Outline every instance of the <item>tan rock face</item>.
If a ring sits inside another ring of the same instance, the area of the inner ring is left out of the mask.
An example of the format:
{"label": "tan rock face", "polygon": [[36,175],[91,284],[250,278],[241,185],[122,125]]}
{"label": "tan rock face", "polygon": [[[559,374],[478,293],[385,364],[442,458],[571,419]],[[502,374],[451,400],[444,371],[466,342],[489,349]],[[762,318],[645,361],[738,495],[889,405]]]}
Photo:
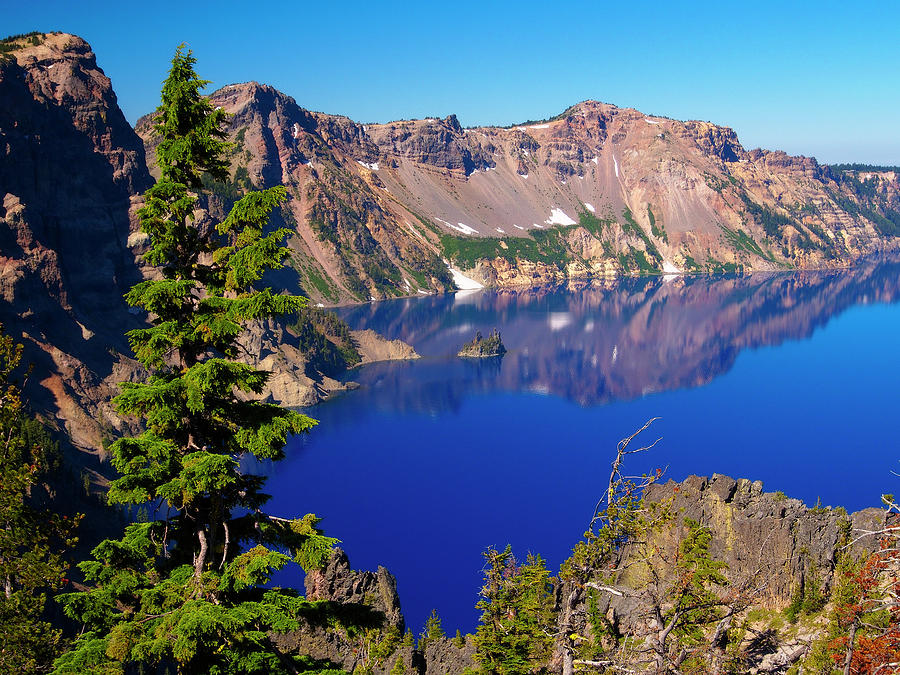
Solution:
{"label": "tan rock face", "polygon": [[[386,190],[380,179],[379,149],[366,134],[365,128],[346,118],[312,113],[299,107],[293,99],[264,84],[249,83],[227,86],[214,93],[211,100],[231,114],[229,134],[236,146],[230,160],[236,177],[245,175],[255,187],[287,186],[290,198],[280,212],[285,224],[297,233],[288,243],[294,253],[291,264],[296,273],[282,283],[320,302],[360,301],[453,288],[448,271],[438,256],[437,233],[424,227],[413,211],[405,208]],[[155,142],[149,117],[138,121],[137,130],[147,144],[148,156],[152,157]],[[236,191],[247,187],[236,182]]]}
{"label": "tan rock face", "polygon": [[362,358],[362,364],[379,361],[394,360],[408,360],[420,358],[414,349],[408,344],[400,340],[388,340],[371,330],[361,330],[351,332],[357,344],[357,348]]}
{"label": "tan rock face", "polygon": [[[841,509],[810,508],[797,499],[791,499],[780,493],[764,493],[762,483],[715,474],[710,478],[691,476],[679,484],[673,481],[652,487],[646,496],[649,501],[662,502],[670,500],[676,513],[699,522],[710,529],[713,535],[710,550],[712,558],[728,562],[728,576],[733,579],[752,576],[760,570],[765,572],[767,583],[758,604],[771,609],[783,609],[790,603],[792,594],[805,578],[814,576],[826,591],[831,587],[836,562],[849,532],[861,529],[877,529],[883,525],[885,514],[883,509],[871,508],[849,515]],[[878,542],[865,538],[856,544],[857,552],[874,550]]]}
{"label": "tan rock face", "polygon": [[[97,65],[89,46],[80,38],[59,34],[42,37],[38,46],[27,42],[0,65],[0,87],[3,103],[0,113],[0,217],[19,248],[4,246],[10,257],[43,262],[27,266],[36,278],[30,293],[49,294],[53,301],[85,311],[108,307],[111,277],[121,284],[139,278],[132,255],[122,247],[122,236],[129,233],[132,196],[151,185],[145,164],[143,146],[120,111],[109,81]],[[73,287],[79,288],[77,300],[70,295]],[[123,305],[119,292],[113,301]],[[65,259],[58,256],[65,249]]]}

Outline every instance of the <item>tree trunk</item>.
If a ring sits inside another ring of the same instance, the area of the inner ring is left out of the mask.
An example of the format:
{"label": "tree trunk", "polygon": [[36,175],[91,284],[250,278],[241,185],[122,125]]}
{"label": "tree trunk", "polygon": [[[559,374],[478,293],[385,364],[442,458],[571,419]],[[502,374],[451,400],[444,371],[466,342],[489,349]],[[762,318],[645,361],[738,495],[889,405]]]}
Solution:
{"label": "tree trunk", "polygon": [[569,636],[573,631],[572,618],[580,596],[580,592],[576,585],[572,583],[572,588],[566,597],[559,625],[559,649],[562,665],[562,675],[573,675],[574,671],[574,656],[572,647]]}
{"label": "tree trunk", "polygon": [[847,652],[846,653],[843,670],[843,675],[850,675],[851,670],[852,659],[854,651],[855,635],[857,630],[858,618],[855,618],[853,622],[848,640]]}
{"label": "tree trunk", "polygon": [[208,549],[208,545],[206,532],[203,527],[198,527],[197,532],[196,531],[200,544],[200,549],[195,559],[194,570],[194,574],[195,580],[199,581],[205,566]]}
{"label": "tree trunk", "polygon": [[225,535],[222,560],[219,566],[219,570],[223,570],[222,569],[227,561],[229,551],[230,541],[230,532],[227,519],[226,521],[223,521],[223,526]]}
{"label": "tree trunk", "polygon": [[222,523],[223,510],[223,505],[221,495],[214,492],[211,496],[211,505],[209,523],[209,535],[208,548],[211,555],[215,555],[217,550],[219,535],[219,529]]}
{"label": "tree trunk", "polygon": [[734,609],[733,607],[729,607],[726,613],[718,623],[714,633],[710,641],[711,651],[710,675],[721,675],[722,671],[722,667],[725,659],[725,652],[727,645],[727,632],[731,626]]}
{"label": "tree trunk", "polygon": [[655,625],[649,636],[649,640],[651,648],[655,655],[656,668],[656,672],[660,674],[668,673],[667,642],[668,636],[674,628],[680,616],[680,612],[675,612],[667,625],[664,622],[662,612],[659,606],[654,608],[654,621]]}

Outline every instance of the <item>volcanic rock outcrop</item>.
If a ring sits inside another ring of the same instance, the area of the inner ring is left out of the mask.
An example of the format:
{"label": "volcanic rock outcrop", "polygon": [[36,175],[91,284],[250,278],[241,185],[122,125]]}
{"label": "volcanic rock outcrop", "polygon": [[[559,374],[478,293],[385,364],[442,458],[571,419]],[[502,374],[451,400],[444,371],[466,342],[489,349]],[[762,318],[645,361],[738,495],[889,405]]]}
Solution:
{"label": "volcanic rock outcrop", "polygon": [[[291,239],[293,279],[285,277],[281,283],[323,302],[372,299],[454,288],[448,271],[437,255],[437,245],[414,236],[415,227],[399,223],[395,203],[383,189],[377,175],[379,151],[366,134],[365,128],[343,117],[317,114],[300,108],[293,99],[268,86],[252,83],[226,86],[210,96],[213,103],[230,113],[229,132],[233,144],[231,160],[235,183],[219,191],[226,201],[251,185],[260,188],[285,185],[290,197],[280,213],[285,224],[297,233]],[[138,120],[137,131],[146,141],[149,155],[153,152],[152,115]],[[414,215],[406,214],[405,220],[417,222]]]}
{"label": "volcanic rock outcrop", "polygon": [[0,62],[0,227],[2,319],[5,330],[28,346],[26,359],[36,365],[27,393],[33,405],[44,410],[57,408],[74,443],[98,450],[105,430],[121,424],[108,403],[115,391],[113,383],[134,374],[135,363],[117,355],[130,353],[123,332],[141,324],[138,318],[130,314],[122,296],[142,276],[128,244],[134,225],[135,196],[153,183],[146,167],[143,145],[120,111],[110,84],[87,43],[71,35],[53,34],[18,39]]}

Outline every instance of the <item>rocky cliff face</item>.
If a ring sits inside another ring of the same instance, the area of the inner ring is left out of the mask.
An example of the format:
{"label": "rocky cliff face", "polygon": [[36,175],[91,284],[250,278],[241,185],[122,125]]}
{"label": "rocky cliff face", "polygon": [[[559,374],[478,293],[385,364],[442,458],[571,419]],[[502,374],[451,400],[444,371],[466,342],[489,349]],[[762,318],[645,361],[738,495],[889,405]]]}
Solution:
{"label": "rocky cliff face", "polygon": [[[432,242],[414,235],[416,217],[402,209],[384,188],[377,175],[379,151],[361,126],[346,118],[318,114],[301,109],[294,100],[269,86],[251,83],[228,86],[212,94],[211,100],[231,114],[229,134],[234,146],[231,162],[235,178],[230,194],[222,194],[226,201],[251,185],[259,188],[286,185],[290,198],[281,211],[284,222],[297,233],[288,243],[294,253],[291,264],[295,272],[292,278],[284,275],[282,283],[324,302],[373,299],[453,288],[448,271],[437,256],[436,236],[432,233]],[[154,144],[151,118],[144,118],[136,125],[152,156]]]}
{"label": "rocky cliff face", "polygon": [[[837,557],[849,533],[864,530],[876,530],[884,524],[883,509],[871,508],[849,515],[841,509],[808,507],[802,502],[779,493],[764,493],[762,483],[714,474],[711,478],[691,476],[681,483],[670,482],[652,486],[645,495],[648,500],[657,503],[670,500],[677,517],[687,517],[709,527],[713,535],[710,551],[713,558],[727,563],[729,579],[747,577],[762,569],[766,576],[763,592],[756,604],[770,609],[782,610],[790,604],[792,594],[807,581],[814,579],[827,596],[830,591]],[[872,551],[876,542],[864,539],[858,550]]]}
{"label": "rocky cliff face", "polygon": [[[858,538],[861,531],[876,531],[885,526],[886,510],[871,508],[849,515],[842,509],[810,507],[781,493],[764,493],[761,483],[715,475],[710,478],[691,476],[681,483],[654,484],[644,493],[645,503],[664,505],[672,515],[670,525],[651,534],[649,549],[656,552],[648,574],[647,545],[627,546],[613,584],[625,592],[619,593],[597,592],[593,611],[583,593],[566,581],[560,589],[561,602],[558,626],[589,636],[591,616],[603,618],[620,637],[647,635],[648,622],[653,623],[655,594],[670,588],[669,581],[676,579],[675,554],[688,532],[688,518],[706,528],[711,534],[709,553],[712,560],[723,562],[727,583],[721,588],[734,613],[735,624],[744,628],[728,640],[735,656],[734,672],[763,673],[783,673],[809,653],[813,642],[825,636],[828,622],[823,617],[795,626],[787,624],[783,613],[792,602],[817,597],[816,611],[826,609],[841,556],[861,558],[879,547],[874,538]],[[550,672],[562,671],[561,652],[551,662]],[[610,584],[609,577],[597,576],[601,584]]]}
{"label": "rocky cliff face", "polygon": [[[36,46],[29,43],[14,51],[0,66],[4,105],[0,111],[1,148],[0,183],[3,187],[4,219],[16,239],[4,245],[4,252],[19,252],[44,264],[42,268],[30,270],[51,299],[84,316],[105,311],[111,298],[110,279],[121,288],[138,278],[132,256],[126,246],[133,196],[149,187],[151,180],[146,168],[143,145],[121,113],[109,81],[97,65],[94,54],[83,40],[68,35],[47,35]],[[18,283],[26,283],[27,274],[17,275],[7,268],[3,285],[4,299],[16,294]],[[125,305],[120,297],[115,297],[116,304]]]}
{"label": "rocky cliff face", "polygon": [[295,651],[307,655],[319,663],[349,672],[361,671],[387,674],[401,660],[408,669],[403,672],[415,672],[415,665],[419,660],[410,644],[403,645],[400,640],[405,627],[394,577],[381,566],[376,572],[352,571],[347,555],[340,549],[335,549],[324,569],[310,571],[305,582],[307,600],[328,603],[328,621],[313,612],[303,621],[300,630],[275,636],[278,647],[286,652]]}
{"label": "rocky cliff face", "polygon": [[[444,121],[394,123],[367,128],[385,158],[379,176],[391,193],[407,203],[415,202],[453,241],[443,240],[445,254],[485,283],[502,285],[593,274],[607,275],[651,271],[701,271],[838,266],[885,247],[883,235],[899,233],[856,209],[861,195],[813,159],[760,150],[745,152],[732,130],[703,122],[678,122],[588,100],[549,121],[506,129],[484,128],[458,130],[439,153],[433,127],[448,128]],[[398,140],[400,130],[429,139],[427,154],[409,152],[412,139]],[[478,161],[461,167],[466,148]],[[893,177],[882,176],[886,184],[893,184]],[[888,198],[879,203],[891,210]]]}
{"label": "rocky cliff face", "polygon": [[144,159],[144,147],[118,108],[113,90],[86,41],[67,34],[34,35],[8,44],[0,68],[0,247],[3,263],[0,267],[0,315],[7,331],[27,344],[27,357],[37,369],[29,385],[29,397],[40,410],[57,410],[75,444],[99,449],[104,431],[120,424],[108,405],[115,381],[132,376],[135,364],[116,355],[129,352],[123,332],[139,324],[121,298],[126,289],[142,277],[128,244],[134,221],[135,195],[152,184]]}

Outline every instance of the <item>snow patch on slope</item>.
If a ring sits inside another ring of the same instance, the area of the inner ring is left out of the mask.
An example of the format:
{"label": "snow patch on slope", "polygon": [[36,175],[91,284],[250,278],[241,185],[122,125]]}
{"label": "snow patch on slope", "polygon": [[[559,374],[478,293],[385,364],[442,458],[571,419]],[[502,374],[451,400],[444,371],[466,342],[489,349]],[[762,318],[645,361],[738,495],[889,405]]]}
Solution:
{"label": "snow patch on slope", "polygon": [[443,223],[452,229],[460,232],[464,234],[479,234],[478,230],[460,222],[456,225],[453,224],[445,220],[438,218],[435,219]]}
{"label": "snow patch on slope", "polygon": [[683,273],[678,269],[671,261],[664,259],[663,262],[663,273],[666,275],[679,275]]}
{"label": "snow patch on slope", "polygon": [[590,203],[585,202],[584,205],[591,213],[595,213],[595,207]]}
{"label": "snow patch on slope", "polygon": [[379,163],[377,162],[369,163],[358,160],[357,159],[357,163],[366,168],[373,171],[379,171]]}
{"label": "snow patch on slope", "polygon": [[483,288],[483,285],[473,279],[466,276],[461,272],[449,266],[448,267],[454,282],[459,290],[475,290]]}
{"label": "snow patch on slope", "polygon": [[563,226],[574,225],[577,223],[572,219],[561,209],[557,208],[553,208],[549,219],[545,221],[546,224],[551,225],[561,225]]}

